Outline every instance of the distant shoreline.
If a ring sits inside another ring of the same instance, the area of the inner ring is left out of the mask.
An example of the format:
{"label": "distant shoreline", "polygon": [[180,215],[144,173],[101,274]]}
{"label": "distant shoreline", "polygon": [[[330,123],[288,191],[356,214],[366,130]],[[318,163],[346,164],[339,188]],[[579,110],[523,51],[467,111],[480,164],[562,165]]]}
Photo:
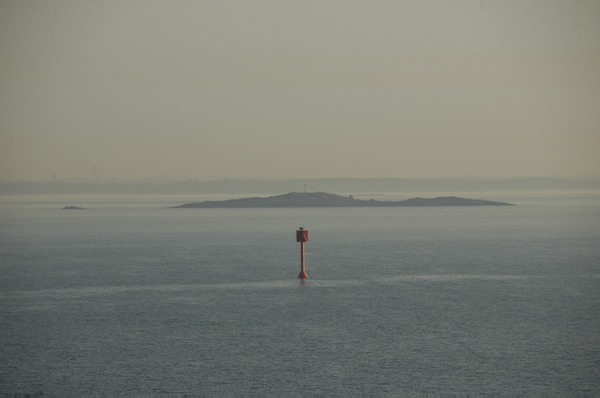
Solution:
{"label": "distant shoreline", "polygon": [[470,179],[466,178],[411,179],[400,178],[318,178],[312,179],[264,180],[230,180],[151,182],[120,182],[90,179],[85,182],[0,182],[0,195],[148,195],[229,194],[234,195],[261,194],[278,194],[282,192],[302,191],[305,184],[310,192],[338,192],[358,194],[416,192],[445,192],[449,193],[472,192],[504,192],[535,191],[539,192],[560,191],[600,191],[600,178],[575,179],[557,178]]}

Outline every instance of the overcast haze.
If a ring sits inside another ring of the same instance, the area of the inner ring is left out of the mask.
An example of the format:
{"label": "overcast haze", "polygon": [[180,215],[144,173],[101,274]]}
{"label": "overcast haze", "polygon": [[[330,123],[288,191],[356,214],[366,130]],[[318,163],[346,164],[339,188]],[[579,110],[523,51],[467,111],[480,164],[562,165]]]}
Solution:
{"label": "overcast haze", "polygon": [[600,174],[600,2],[596,1],[294,1],[0,1],[0,101],[0,179],[64,177],[91,177],[94,164],[98,177],[260,177],[264,178],[363,177],[479,177],[576,176]]}

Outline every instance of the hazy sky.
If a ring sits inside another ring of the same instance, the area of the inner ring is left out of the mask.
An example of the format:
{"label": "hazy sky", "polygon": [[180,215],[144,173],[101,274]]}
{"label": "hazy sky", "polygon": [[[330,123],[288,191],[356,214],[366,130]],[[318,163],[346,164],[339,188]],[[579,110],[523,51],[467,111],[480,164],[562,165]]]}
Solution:
{"label": "hazy sky", "polygon": [[26,178],[79,177],[91,176],[94,164],[98,177],[350,177],[571,176],[600,174],[600,1],[508,0],[302,1],[116,1],[0,0],[0,179]]}

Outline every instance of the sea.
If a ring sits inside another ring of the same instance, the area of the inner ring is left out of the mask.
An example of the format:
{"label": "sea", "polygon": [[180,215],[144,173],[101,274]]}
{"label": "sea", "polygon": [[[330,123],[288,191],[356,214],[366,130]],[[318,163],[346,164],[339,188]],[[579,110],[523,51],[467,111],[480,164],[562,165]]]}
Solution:
{"label": "sea", "polygon": [[[209,395],[213,394],[336,395],[406,394],[415,395],[600,395],[600,192],[476,193],[465,197],[512,202],[515,206],[459,207],[208,209],[174,209],[168,207],[201,200],[230,199],[233,195],[145,196],[0,196],[0,394],[59,395]],[[308,279],[299,280],[300,244],[296,242],[296,230],[302,226],[310,232],[305,248]],[[411,196],[400,194],[353,195],[360,199],[401,200]],[[80,206],[86,210],[62,210],[66,206]]]}

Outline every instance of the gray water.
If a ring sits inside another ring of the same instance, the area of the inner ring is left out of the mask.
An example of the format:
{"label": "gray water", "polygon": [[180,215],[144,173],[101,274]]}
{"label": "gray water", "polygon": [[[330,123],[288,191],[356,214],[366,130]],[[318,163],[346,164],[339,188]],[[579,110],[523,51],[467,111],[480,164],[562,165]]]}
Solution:
{"label": "gray water", "polygon": [[[1,325],[0,392],[39,394],[163,394],[280,393],[320,394],[435,393],[466,394],[582,393],[600,395],[600,196],[488,198],[516,202],[514,207],[279,209],[166,209],[191,198],[44,198],[3,198],[0,203]],[[306,253],[308,281],[298,281],[300,250],[294,231],[303,224],[310,232]],[[86,206],[89,210],[60,210],[67,205]]]}

